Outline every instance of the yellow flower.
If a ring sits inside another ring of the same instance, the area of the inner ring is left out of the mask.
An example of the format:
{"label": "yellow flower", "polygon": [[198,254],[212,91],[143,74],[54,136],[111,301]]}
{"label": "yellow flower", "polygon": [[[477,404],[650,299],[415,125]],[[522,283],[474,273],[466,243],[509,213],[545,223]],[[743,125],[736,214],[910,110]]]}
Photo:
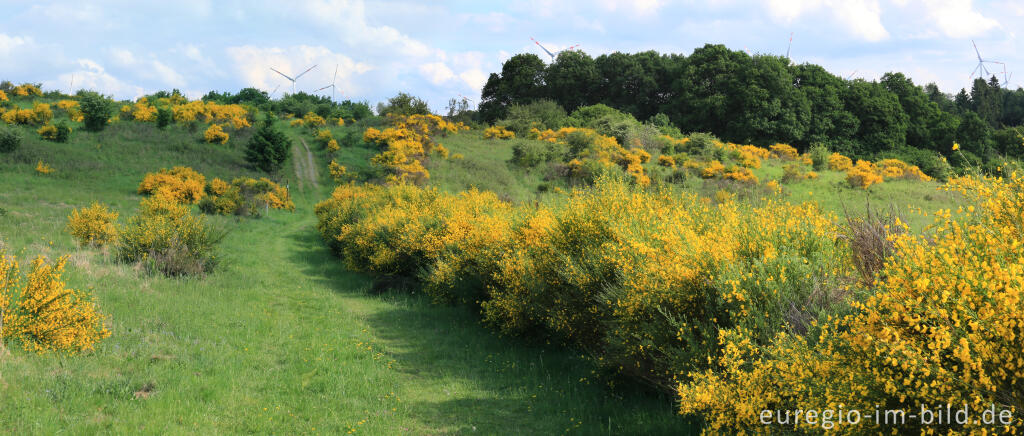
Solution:
{"label": "yellow flower", "polygon": [[960,149],[960,145],[958,143],[954,142],[952,149],[954,151],[956,151]]}

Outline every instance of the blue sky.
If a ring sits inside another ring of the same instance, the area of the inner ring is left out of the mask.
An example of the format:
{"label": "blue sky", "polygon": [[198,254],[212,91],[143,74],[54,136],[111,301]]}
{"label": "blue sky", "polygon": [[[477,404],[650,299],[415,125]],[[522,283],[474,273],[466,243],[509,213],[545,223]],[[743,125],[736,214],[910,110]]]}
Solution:
{"label": "blue sky", "polygon": [[1014,87],[1024,85],[1024,57],[1015,32],[1024,28],[1024,2],[952,0],[773,0],[760,2],[731,0],[676,1],[662,0],[535,0],[516,2],[444,1],[432,2],[332,0],[295,1],[181,0],[170,2],[111,1],[47,2],[0,0],[0,80],[42,82],[45,88],[68,89],[74,76],[74,88],[90,88],[121,98],[132,98],[155,90],[177,88],[196,98],[211,89],[233,91],[249,86],[282,93],[291,85],[268,68],[272,67],[293,75],[316,63],[318,67],[298,80],[297,89],[309,91],[328,84],[338,64],[337,88],[348,98],[376,103],[404,90],[425,99],[438,110],[452,97],[463,95],[476,100],[489,72],[499,71],[502,61],[519,52],[531,52],[548,58],[529,38],[534,36],[553,51],[576,44],[590,55],[649,50],[687,54],[707,42],[758,53],[785,54],[789,33],[793,31],[792,61],[818,63],[835,73],[872,80],[889,71],[903,71],[920,84],[935,81],[947,93],[969,86],[969,75],[978,62],[970,41],[975,39],[984,57],[1005,62],[1009,71],[1022,70],[1010,81]]}

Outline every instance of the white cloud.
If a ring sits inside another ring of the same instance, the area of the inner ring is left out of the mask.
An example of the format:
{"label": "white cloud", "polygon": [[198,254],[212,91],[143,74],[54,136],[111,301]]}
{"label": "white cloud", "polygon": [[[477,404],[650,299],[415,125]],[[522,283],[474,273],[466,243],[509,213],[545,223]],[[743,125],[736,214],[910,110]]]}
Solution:
{"label": "white cloud", "polygon": [[134,55],[131,51],[124,49],[115,48],[110,50],[112,59],[116,63],[121,66],[128,67],[136,65],[138,61],[136,59]]}
{"label": "white cloud", "polygon": [[435,85],[441,85],[455,78],[456,76],[452,70],[442,62],[434,62],[420,65],[419,70],[428,81]]}
{"label": "white cloud", "polygon": [[15,36],[10,36],[0,33],[0,56],[6,56],[18,49],[28,45],[32,42],[31,38]]}
{"label": "white cloud", "polygon": [[467,70],[459,74],[459,77],[465,84],[476,92],[479,92],[483,87],[486,82],[489,75],[487,72],[479,69],[473,69]]}
{"label": "white cloud", "polygon": [[922,0],[922,6],[927,12],[930,21],[934,23],[933,27],[938,29],[949,38],[965,38],[979,35],[991,29],[999,27],[999,23],[994,19],[986,17],[974,9],[971,0]]}
{"label": "white cloud", "polygon": [[666,3],[662,0],[601,0],[597,3],[606,10],[610,12],[624,12],[631,15],[641,17],[650,16],[659,10]]}
{"label": "white cloud", "polygon": [[84,89],[96,91],[107,95],[140,97],[145,94],[143,88],[138,86],[129,84],[111,75],[96,61],[89,59],[79,59],[75,61],[77,68],[74,72],[61,74],[54,80],[42,82],[45,88],[67,90],[73,80],[74,90]]}
{"label": "white cloud", "polygon": [[881,7],[878,0],[771,0],[766,4],[769,14],[775,19],[788,25],[805,15],[821,11],[827,12],[830,18],[852,35],[871,42],[875,42],[887,39],[890,35],[881,21]]}
{"label": "white cloud", "polygon": [[312,0],[298,3],[296,6],[303,12],[306,19],[327,27],[337,32],[336,37],[351,46],[359,46],[369,51],[386,50],[405,56],[424,57],[435,54],[436,50],[423,43],[403,34],[393,27],[385,26],[372,26],[367,23],[365,5],[362,0]]}

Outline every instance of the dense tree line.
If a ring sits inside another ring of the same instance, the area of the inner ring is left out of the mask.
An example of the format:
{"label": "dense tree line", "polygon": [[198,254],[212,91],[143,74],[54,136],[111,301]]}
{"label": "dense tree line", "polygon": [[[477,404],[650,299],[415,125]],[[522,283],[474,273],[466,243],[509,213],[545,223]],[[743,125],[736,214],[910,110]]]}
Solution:
{"label": "dense tree line", "polygon": [[935,84],[920,86],[900,72],[886,73],[879,81],[845,80],[814,64],[793,65],[783,56],[753,55],[710,44],[696,50],[690,55],[662,54],[652,51],[628,54],[618,52],[593,58],[580,51],[563,51],[550,66],[533,54],[517,54],[503,64],[501,72],[491,74],[483,89],[479,109],[482,120],[491,123],[506,118],[515,107],[543,100],[552,100],[570,112],[580,107],[601,103],[631,114],[640,120],[651,120],[660,113],[684,131],[709,132],[729,141],[762,145],[783,141],[804,150],[819,142],[834,150],[859,157],[911,148],[936,151],[948,155],[955,140],[968,155],[989,158],[999,154],[1024,156],[1024,148],[1012,127],[1024,124],[1024,89],[1007,90],[995,79],[977,79],[969,91],[965,89],[955,96],[941,92]]}

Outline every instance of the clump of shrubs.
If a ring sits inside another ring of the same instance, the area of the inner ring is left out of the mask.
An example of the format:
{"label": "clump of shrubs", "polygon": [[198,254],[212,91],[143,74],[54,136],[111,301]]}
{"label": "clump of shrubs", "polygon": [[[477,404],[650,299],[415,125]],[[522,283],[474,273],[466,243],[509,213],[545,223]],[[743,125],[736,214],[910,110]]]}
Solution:
{"label": "clump of shrubs", "polygon": [[159,272],[170,277],[192,275],[201,275],[212,270],[217,265],[213,247],[223,238],[224,234],[214,229],[200,216],[193,215],[189,207],[162,196],[154,196],[141,201],[139,214],[130,218],[122,229],[116,248],[116,258],[120,261],[130,263],[139,263],[147,267],[150,271]]}
{"label": "clump of shrubs", "polygon": [[236,178],[230,184],[220,179],[214,178],[206,188],[207,195],[197,204],[203,213],[211,214],[249,216],[259,217],[264,210],[275,209],[294,210],[294,204],[287,189],[266,178],[255,179],[251,178]]}
{"label": "clump of shrubs", "polygon": [[63,120],[54,125],[55,124],[47,124],[36,131],[40,136],[40,137],[46,140],[63,143],[68,141],[72,132],[72,128]]}

